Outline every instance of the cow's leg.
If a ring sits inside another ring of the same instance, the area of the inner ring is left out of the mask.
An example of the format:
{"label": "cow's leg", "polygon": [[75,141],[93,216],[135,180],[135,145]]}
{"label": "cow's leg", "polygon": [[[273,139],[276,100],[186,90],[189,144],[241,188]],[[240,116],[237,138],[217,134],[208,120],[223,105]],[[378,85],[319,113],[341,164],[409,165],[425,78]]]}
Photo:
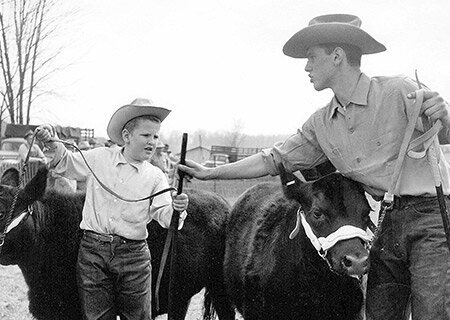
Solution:
{"label": "cow's leg", "polygon": [[212,314],[213,316],[211,305],[218,315],[219,320],[235,320],[235,313],[234,309],[231,304],[226,293],[226,290],[222,282],[221,284],[216,284],[211,288],[206,287],[204,302],[204,308],[205,312],[204,315],[204,320],[213,319]]}

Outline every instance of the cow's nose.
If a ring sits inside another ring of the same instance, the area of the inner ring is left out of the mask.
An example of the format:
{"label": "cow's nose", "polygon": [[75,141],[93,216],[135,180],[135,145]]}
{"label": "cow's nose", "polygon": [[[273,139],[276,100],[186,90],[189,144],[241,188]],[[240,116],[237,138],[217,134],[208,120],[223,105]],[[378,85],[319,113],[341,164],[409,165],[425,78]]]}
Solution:
{"label": "cow's nose", "polygon": [[359,258],[354,256],[348,255],[347,255],[343,257],[341,262],[343,267],[346,271],[347,274],[351,276],[359,276],[363,275],[368,272],[369,266],[369,260],[368,256],[364,256]]}

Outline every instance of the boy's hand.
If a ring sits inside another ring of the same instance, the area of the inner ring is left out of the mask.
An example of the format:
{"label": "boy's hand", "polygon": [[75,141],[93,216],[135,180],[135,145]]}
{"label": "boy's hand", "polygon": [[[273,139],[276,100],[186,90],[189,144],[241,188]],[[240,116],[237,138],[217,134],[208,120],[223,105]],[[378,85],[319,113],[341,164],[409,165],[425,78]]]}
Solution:
{"label": "boy's hand", "polygon": [[50,142],[52,137],[54,136],[53,132],[53,128],[49,125],[47,124],[43,124],[45,125],[41,125],[35,129],[36,138],[37,140],[45,143]]}
{"label": "boy's hand", "polygon": [[171,193],[172,199],[172,206],[174,210],[181,212],[187,210],[188,204],[188,197],[186,194],[182,193],[178,195],[177,194],[175,191]]}

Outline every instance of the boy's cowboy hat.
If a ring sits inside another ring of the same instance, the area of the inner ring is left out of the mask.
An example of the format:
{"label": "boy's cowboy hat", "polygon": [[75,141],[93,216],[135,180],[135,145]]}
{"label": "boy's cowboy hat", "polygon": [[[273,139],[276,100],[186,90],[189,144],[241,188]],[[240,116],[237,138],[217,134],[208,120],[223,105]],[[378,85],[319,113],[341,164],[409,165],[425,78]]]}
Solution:
{"label": "boy's cowboy hat", "polygon": [[127,105],[120,107],[112,116],[107,127],[107,133],[111,140],[119,145],[124,145],[125,143],[122,137],[122,131],[125,125],[131,120],[138,117],[143,116],[153,116],[157,118],[162,122],[167,116],[171,111],[167,109],[155,106],[153,102],[149,99],[142,98],[138,98],[134,100],[134,101]]}
{"label": "boy's cowboy hat", "polygon": [[386,50],[385,46],[378,42],[367,33],[360,28],[361,24],[361,20],[357,16],[345,14],[331,14],[316,17],[310,21],[308,27],[302,29],[292,36],[283,47],[283,52],[287,55],[294,58],[307,58],[307,51],[310,47],[322,44],[333,43],[343,43],[353,45],[361,49],[362,54],[371,54],[381,52]]}

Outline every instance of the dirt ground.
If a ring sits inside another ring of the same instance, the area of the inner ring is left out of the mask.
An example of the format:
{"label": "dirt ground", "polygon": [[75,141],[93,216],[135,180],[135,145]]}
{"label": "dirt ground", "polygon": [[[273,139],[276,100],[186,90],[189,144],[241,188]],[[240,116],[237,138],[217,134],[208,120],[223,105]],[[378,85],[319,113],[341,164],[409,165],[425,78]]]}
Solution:
{"label": "dirt ground", "polygon": [[[32,320],[33,318],[28,310],[27,286],[26,285],[20,269],[16,266],[0,266],[0,320]],[[198,320],[202,319],[203,292],[201,292],[192,298],[191,302],[186,320]],[[158,320],[166,320],[168,315],[162,315],[156,318]]]}

